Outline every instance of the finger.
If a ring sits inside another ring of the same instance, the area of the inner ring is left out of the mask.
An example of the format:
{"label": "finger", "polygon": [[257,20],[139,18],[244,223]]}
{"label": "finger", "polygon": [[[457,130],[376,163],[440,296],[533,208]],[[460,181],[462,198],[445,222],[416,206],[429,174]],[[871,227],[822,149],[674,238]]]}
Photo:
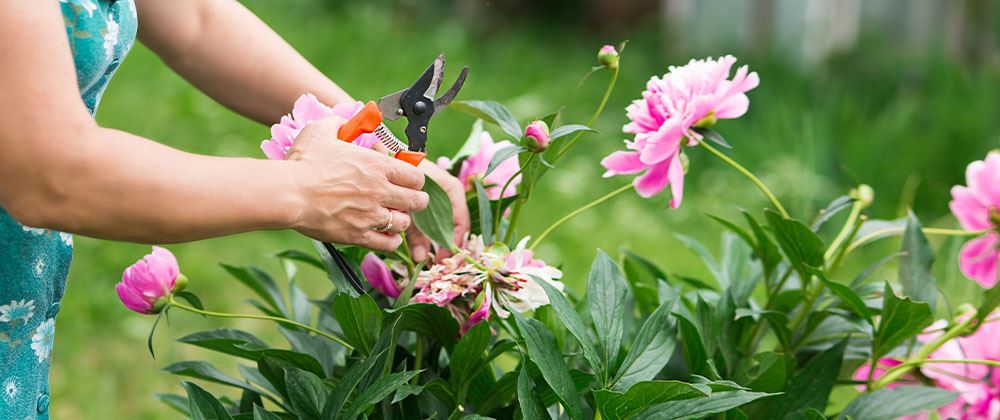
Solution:
{"label": "finger", "polygon": [[389,235],[377,232],[371,231],[365,234],[359,244],[370,249],[385,252],[393,252],[402,244],[402,238],[400,235],[396,234]]}
{"label": "finger", "polygon": [[424,174],[417,168],[409,164],[397,159],[389,158],[389,166],[386,170],[386,176],[389,181],[394,184],[402,187],[417,190],[422,189],[424,184]]}
{"label": "finger", "polygon": [[461,243],[465,236],[470,231],[470,217],[468,207],[466,203],[464,190],[458,189],[453,189],[448,191],[448,195],[452,205],[453,211],[454,235],[454,239],[456,243]]}
{"label": "finger", "polygon": [[431,243],[429,239],[414,225],[407,231],[407,240],[413,260],[419,262],[427,260],[429,256]]}
{"label": "finger", "polygon": [[387,209],[392,216],[391,223],[384,224],[378,228],[388,227],[387,231],[393,234],[398,234],[406,231],[412,226],[412,220],[409,214],[404,213],[396,210]]}
{"label": "finger", "polygon": [[429,197],[427,193],[420,191],[403,188],[395,185],[388,185],[381,196],[381,204],[386,207],[400,210],[406,212],[414,212],[423,210],[428,205]]}

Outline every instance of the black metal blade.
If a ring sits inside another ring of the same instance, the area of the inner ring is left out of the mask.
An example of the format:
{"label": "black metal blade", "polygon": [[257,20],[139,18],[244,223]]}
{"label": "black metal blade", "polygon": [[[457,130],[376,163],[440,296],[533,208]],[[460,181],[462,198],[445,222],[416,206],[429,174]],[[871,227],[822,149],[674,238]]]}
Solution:
{"label": "black metal blade", "polygon": [[434,101],[434,108],[436,112],[448,105],[457,95],[464,84],[469,70],[467,66],[461,70],[460,74],[448,91]]}
{"label": "black metal blade", "polygon": [[359,294],[365,294],[363,286],[359,278],[341,253],[330,243],[323,242],[325,248],[331,255],[335,263],[351,285]]}

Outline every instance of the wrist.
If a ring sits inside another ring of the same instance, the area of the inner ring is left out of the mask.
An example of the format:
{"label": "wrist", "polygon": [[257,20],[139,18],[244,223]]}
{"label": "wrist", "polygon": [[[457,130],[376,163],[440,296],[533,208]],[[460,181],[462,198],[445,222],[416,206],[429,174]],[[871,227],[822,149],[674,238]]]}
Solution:
{"label": "wrist", "polygon": [[268,172],[272,175],[271,179],[276,180],[273,186],[269,188],[267,200],[272,203],[272,209],[268,218],[269,222],[268,229],[299,229],[308,203],[306,191],[309,189],[304,181],[307,177],[303,176],[300,161],[266,161],[274,169]]}

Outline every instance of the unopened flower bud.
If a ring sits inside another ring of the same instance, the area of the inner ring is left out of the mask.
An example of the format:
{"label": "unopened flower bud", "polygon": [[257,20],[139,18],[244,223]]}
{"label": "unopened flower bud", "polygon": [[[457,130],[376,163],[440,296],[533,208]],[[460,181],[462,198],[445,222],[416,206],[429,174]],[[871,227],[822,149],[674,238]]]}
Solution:
{"label": "unopened flower bud", "polygon": [[861,184],[856,188],[850,191],[849,196],[851,198],[857,200],[861,203],[862,208],[866,208],[871,205],[874,199],[874,191],[872,187],[866,184]]}
{"label": "unopened flower bud", "polygon": [[601,65],[608,68],[613,70],[618,68],[619,58],[619,54],[615,47],[611,45],[604,45],[599,51],[598,56],[598,60]]}
{"label": "unopened flower bud", "polygon": [[549,129],[546,123],[537,119],[531,123],[526,127],[525,134],[525,144],[530,151],[537,153],[544,151],[547,147],[550,141]]}

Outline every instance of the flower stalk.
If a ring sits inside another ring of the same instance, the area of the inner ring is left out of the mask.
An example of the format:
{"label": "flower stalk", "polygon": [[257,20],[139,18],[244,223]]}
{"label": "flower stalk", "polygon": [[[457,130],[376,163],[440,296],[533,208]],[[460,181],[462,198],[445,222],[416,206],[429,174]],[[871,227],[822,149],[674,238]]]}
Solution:
{"label": "flower stalk", "polygon": [[[912,368],[928,361],[928,357],[936,350],[949,341],[966,332],[976,321],[974,314],[970,314],[966,319],[954,325],[944,333],[921,347],[913,357],[899,365],[889,370],[880,378],[869,385],[869,389],[879,389],[884,387],[909,372]],[[940,360],[934,359],[935,363]]]}
{"label": "flower stalk", "polygon": [[633,185],[627,184],[613,191],[608,193],[573,211],[564,216],[551,225],[536,238],[528,247],[528,249],[533,249],[553,231],[565,222],[582,213],[630,189]]}
{"label": "flower stalk", "polygon": [[734,168],[752,182],[766,197],[780,214],[787,219],[791,217],[776,197],[764,183],[758,177],[731,158],[721,152],[712,146],[706,141],[699,141],[698,144],[727,164]]}

